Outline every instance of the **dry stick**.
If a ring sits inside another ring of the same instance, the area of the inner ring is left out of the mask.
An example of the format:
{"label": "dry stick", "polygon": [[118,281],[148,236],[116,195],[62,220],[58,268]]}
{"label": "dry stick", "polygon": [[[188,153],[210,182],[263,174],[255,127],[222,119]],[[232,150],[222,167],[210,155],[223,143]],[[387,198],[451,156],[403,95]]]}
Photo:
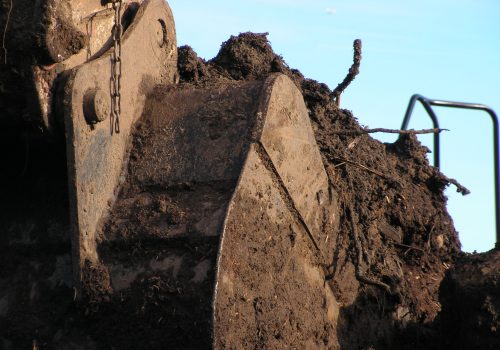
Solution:
{"label": "dry stick", "polygon": [[373,169],[367,167],[361,164],[355,162],[348,159],[337,157],[328,157],[341,162],[350,164],[367,171],[385,179],[395,182],[399,182],[394,179],[388,176]]}
{"label": "dry stick", "polygon": [[397,247],[401,247],[409,249],[417,250],[422,252],[426,252],[424,250],[418,247],[408,245],[399,243],[393,242],[393,245]]}
{"label": "dry stick", "polygon": [[415,135],[418,134],[424,134],[439,133],[443,131],[449,131],[448,129],[434,128],[435,129],[409,130],[390,129],[380,128],[374,128],[372,129],[362,128],[359,130],[340,130],[332,131],[331,134],[350,135],[360,135],[374,133],[383,133],[402,134],[406,135],[411,134]]}
{"label": "dry stick", "polygon": [[13,0],[10,0],[10,5],[9,10],[7,15],[6,24],[4,29],[2,42],[2,46],[4,53],[4,62],[6,66],[7,64],[7,49],[5,45],[6,35],[11,14],[13,7]]}
{"label": "dry stick", "polygon": [[436,222],[434,222],[428,234],[427,244],[427,248],[430,248],[430,241],[435,228]]}
{"label": "dry stick", "polygon": [[362,57],[362,43],[360,39],[356,39],[353,44],[354,50],[353,63],[347,75],[341,83],[335,88],[333,92],[333,96],[335,100],[338,107],[340,106],[340,96],[343,92],[346,89],[359,73],[359,69]]}

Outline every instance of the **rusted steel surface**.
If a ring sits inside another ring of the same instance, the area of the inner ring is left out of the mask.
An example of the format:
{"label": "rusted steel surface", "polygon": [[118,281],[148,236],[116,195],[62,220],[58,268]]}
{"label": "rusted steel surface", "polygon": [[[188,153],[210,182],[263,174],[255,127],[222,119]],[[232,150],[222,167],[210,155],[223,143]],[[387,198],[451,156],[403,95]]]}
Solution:
{"label": "rusted steel surface", "polygon": [[[161,0],[150,0],[144,2],[138,11],[133,22],[124,35],[122,46],[122,67],[123,73],[121,85],[122,111],[121,115],[120,134],[111,135],[110,119],[97,124],[89,124],[84,114],[84,98],[86,93],[93,90],[110,91],[111,58],[109,53],[93,61],[75,68],[69,73],[65,88],[64,103],[64,117],[66,129],[68,168],[73,238],[73,255],[76,279],[78,282],[81,269],[86,259],[94,262],[97,258],[95,233],[100,220],[113,203],[125,161],[131,128],[136,119],[141,115],[146,95],[155,84],[173,82],[176,74],[177,51],[175,31],[172,13],[167,4]],[[160,26],[160,20],[167,24],[167,46],[159,39],[159,35],[163,35]]]}

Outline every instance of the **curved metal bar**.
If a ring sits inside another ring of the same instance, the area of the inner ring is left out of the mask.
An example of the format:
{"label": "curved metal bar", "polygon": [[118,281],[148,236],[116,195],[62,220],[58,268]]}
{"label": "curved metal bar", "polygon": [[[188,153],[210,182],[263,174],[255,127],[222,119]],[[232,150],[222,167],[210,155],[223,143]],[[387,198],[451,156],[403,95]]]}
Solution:
{"label": "curved metal bar", "polygon": [[[416,101],[420,101],[433,122],[434,128],[439,128],[439,123],[437,117],[431,106],[477,110],[481,110],[487,112],[493,121],[494,173],[495,203],[496,244],[494,249],[500,249],[500,159],[500,141],[499,122],[496,113],[489,107],[482,104],[458,102],[442,100],[430,99],[418,94],[416,94],[411,97],[402,125],[401,129],[406,130],[408,126]],[[440,163],[440,145],[439,132],[434,135],[434,165],[439,169]]]}
{"label": "curved metal bar", "polygon": [[[426,98],[418,94],[416,94],[411,97],[402,125],[401,129],[405,130],[408,128],[411,116],[415,105],[418,100],[421,103],[426,111],[430,117],[432,121],[434,129],[439,129],[439,122],[437,117],[431,106]],[[434,166],[438,168],[440,167],[440,134],[435,132],[433,137],[434,147],[433,155],[434,161]]]}

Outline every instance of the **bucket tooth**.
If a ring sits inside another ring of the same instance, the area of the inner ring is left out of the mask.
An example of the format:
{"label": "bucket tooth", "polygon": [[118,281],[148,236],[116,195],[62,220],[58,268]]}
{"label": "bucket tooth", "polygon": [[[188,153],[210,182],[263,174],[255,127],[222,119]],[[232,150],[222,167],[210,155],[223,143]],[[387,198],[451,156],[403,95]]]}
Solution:
{"label": "bucket tooth", "polygon": [[[327,237],[326,232],[334,232],[338,220],[335,199],[331,197],[328,180],[314,136],[302,95],[290,79],[283,75],[277,75],[268,79],[261,98],[257,124],[261,127],[256,131],[247,155],[226,216],[222,233],[214,298],[214,348],[244,348],[246,342],[259,334],[266,347],[291,347],[304,348],[322,346],[309,343],[317,330],[335,327],[338,307],[333,294],[325,280],[325,264],[331,260],[336,237]],[[290,305],[294,305],[294,325],[289,322]],[[273,313],[272,321],[264,314]]]}

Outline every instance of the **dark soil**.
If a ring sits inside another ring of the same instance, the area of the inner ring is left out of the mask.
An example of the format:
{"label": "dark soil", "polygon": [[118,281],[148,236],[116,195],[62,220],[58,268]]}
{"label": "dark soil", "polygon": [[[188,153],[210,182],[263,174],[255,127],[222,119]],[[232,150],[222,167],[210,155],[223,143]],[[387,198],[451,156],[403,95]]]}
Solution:
{"label": "dark soil", "polygon": [[11,6],[11,0],[0,0],[0,25],[2,38],[5,30],[5,50],[1,47],[1,62],[17,66],[25,66],[31,64],[51,64],[55,62],[59,62],[80,51],[85,46],[85,36],[73,25],[71,15],[71,0],[44,0],[35,2],[30,0],[15,0]]}
{"label": "dark soil", "polygon": [[[29,127],[33,133],[43,133],[48,131],[53,125],[47,125],[40,116],[42,108],[35,87],[35,80],[43,77],[45,87],[48,91],[52,89],[57,69],[50,70],[43,68],[64,60],[80,51],[85,46],[85,36],[73,25],[71,17],[71,2],[67,0],[45,0],[41,1],[23,0],[0,0],[0,38],[2,42],[0,49],[0,125],[25,129]],[[5,34],[5,42],[2,41]]]}
{"label": "dark soil", "polygon": [[500,251],[497,250],[482,254],[463,254],[458,258],[454,267],[448,271],[440,289],[440,294],[442,305],[442,311],[437,321],[438,327],[442,334],[453,335],[448,337],[441,337],[443,348],[464,349],[500,349]]}
{"label": "dark soil", "polygon": [[[22,177],[2,179],[7,196],[2,196],[2,273],[0,277],[0,348],[19,349],[35,345],[40,349],[113,349],[209,348],[211,327],[210,312],[218,238],[211,236],[192,223],[214,215],[224,206],[235,185],[235,178],[227,176],[227,181],[208,182],[162,177],[146,171],[141,159],[164,160],[155,130],[162,130],[166,139],[171,126],[153,118],[157,111],[171,110],[162,106],[167,94],[227,89],[257,82],[276,72],[288,75],[303,93],[324,164],[341,210],[339,233],[330,265],[328,282],[341,306],[337,329],[317,331],[318,344],[335,332],[340,349],[497,349],[499,336],[499,252],[463,256],[453,222],[446,210],[446,199],[443,192],[449,181],[425,158],[428,151],[414,136],[402,136],[393,144],[384,144],[366,135],[344,134],[344,130],[360,130],[360,125],[351,112],[337,107],[328,86],[306,78],[297,70],[290,69],[280,56],[274,53],[265,34],[244,33],[223,43],[219,54],[210,61],[202,60],[188,45],[179,49],[180,84],[176,87],[158,88],[149,99],[145,113],[136,130],[127,175],[114,210],[104,227],[100,243],[101,265],[86,265],[84,276],[86,298],[80,303],[73,302],[72,285],[67,281],[69,246],[65,202],[64,178],[34,171],[29,179],[37,179],[37,187]],[[251,128],[241,120],[217,120],[224,108],[239,108],[234,115],[252,113],[254,106],[245,106],[246,96],[236,103],[211,109],[217,99],[208,97],[202,113],[212,118],[214,128],[207,134],[212,141],[218,138],[217,128],[240,123],[243,131]],[[48,203],[29,198],[53,198],[40,183],[53,184],[58,197],[56,210],[51,217]],[[16,244],[16,237],[28,234],[40,237],[58,237],[54,242],[41,239]],[[248,348],[267,348],[257,335]],[[205,266],[205,274],[195,283],[195,269]],[[274,315],[260,312],[259,323]],[[126,274],[134,274],[133,283],[127,286]],[[184,267],[175,270],[175,262],[182,258]],[[23,218],[34,223],[29,228],[21,225]],[[64,162],[64,157],[57,153],[57,163]],[[273,308],[277,310],[283,301],[277,300]],[[263,310],[257,299],[254,310]],[[238,98],[229,92],[227,100]],[[208,203],[202,210],[196,203]],[[116,283],[123,276],[123,286]],[[20,151],[12,158],[15,163]]]}
{"label": "dark soil", "polygon": [[40,53],[37,59],[39,64],[49,64],[63,61],[72,55],[78,53],[85,45],[85,35],[76,28],[72,22],[72,13],[70,1],[64,0],[45,0],[39,7],[35,9],[35,15],[39,18],[35,18],[34,23],[38,23],[34,37],[36,45]]}
{"label": "dark soil", "polygon": [[71,247],[69,229],[65,148],[63,143],[50,143],[25,138],[10,130],[4,130],[5,134],[0,141],[0,309],[0,349],[33,349],[33,344],[58,343],[53,339],[64,326],[71,322],[74,313],[71,264]]}

